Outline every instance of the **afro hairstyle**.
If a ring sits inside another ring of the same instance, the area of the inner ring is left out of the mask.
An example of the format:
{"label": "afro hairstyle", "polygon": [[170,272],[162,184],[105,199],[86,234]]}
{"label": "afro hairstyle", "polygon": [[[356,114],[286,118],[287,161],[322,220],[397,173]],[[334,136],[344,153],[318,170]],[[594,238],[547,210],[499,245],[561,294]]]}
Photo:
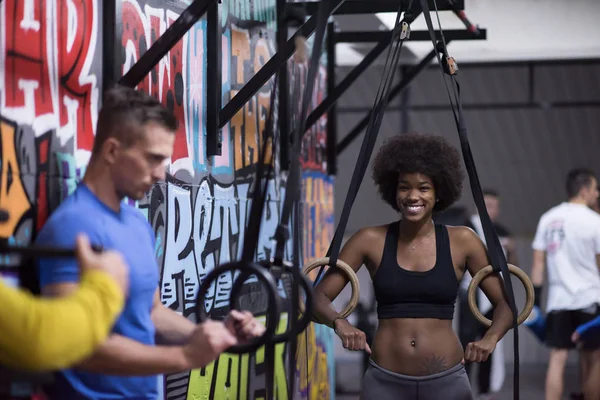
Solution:
{"label": "afro hairstyle", "polygon": [[450,206],[460,197],[465,176],[462,167],[459,151],[441,136],[410,132],[392,137],[383,144],[378,153],[374,158],[372,176],[382,199],[390,205],[397,211],[399,210],[396,199],[398,181],[400,173],[422,173],[432,179],[438,200],[433,208],[435,212],[443,211]]}

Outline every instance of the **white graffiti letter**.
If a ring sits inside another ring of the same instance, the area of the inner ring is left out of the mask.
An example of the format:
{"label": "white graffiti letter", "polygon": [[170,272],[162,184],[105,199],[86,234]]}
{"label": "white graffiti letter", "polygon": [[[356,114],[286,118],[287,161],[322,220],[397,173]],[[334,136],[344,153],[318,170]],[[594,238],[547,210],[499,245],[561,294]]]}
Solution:
{"label": "white graffiti letter", "polygon": [[35,4],[34,0],[24,0],[23,3],[24,10],[23,11],[23,18],[20,23],[20,27],[24,30],[31,29],[35,31],[39,31],[40,27],[40,22],[35,19],[35,7],[34,9]]}

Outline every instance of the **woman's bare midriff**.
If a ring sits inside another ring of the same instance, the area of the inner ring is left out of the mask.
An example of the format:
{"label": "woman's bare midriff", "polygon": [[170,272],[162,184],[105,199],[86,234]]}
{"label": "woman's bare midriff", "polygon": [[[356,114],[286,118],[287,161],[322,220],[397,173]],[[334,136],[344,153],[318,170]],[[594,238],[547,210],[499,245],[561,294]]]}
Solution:
{"label": "woman's bare midriff", "polygon": [[[460,363],[463,357],[462,345],[453,329],[451,320],[423,319],[385,319],[379,320],[379,325],[373,343],[371,357],[376,364],[385,369],[401,374],[413,376],[423,376],[435,374],[451,368]],[[410,343],[414,341],[414,346]]]}

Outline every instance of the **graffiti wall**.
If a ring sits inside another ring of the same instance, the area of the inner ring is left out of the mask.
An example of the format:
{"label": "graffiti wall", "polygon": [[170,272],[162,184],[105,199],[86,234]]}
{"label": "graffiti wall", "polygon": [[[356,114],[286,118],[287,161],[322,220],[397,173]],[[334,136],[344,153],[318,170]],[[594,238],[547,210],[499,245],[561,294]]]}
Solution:
{"label": "graffiti wall", "polygon": [[[0,5],[0,115],[1,141],[0,208],[9,211],[9,219],[0,225],[0,239],[16,245],[29,243],[50,212],[72,191],[85,168],[93,141],[98,107],[102,60],[98,40],[101,36],[99,2],[95,0],[72,1],[67,0],[36,1],[32,0],[5,0]],[[9,277],[15,275],[14,260],[3,255],[0,261],[2,271]]]}
{"label": "graffiti wall", "polygon": [[[0,6],[0,106],[1,141],[0,208],[9,210],[9,220],[0,225],[0,239],[16,245],[30,242],[51,211],[72,192],[84,173],[93,141],[98,110],[101,105],[102,66],[106,59],[115,63],[123,75],[179,16],[189,1],[120,0],[116,54],[103,58],[101,1],[95,0],[3,0]],[[156,256],[159,266],[161,299],[164,304],[192,320],[196,293],[206,274],[223,262],[240,258],[258,158],[270,105],[272,79],[223,127],[221,156],[206,156],[206,22],[203,18],[181,39],[138,87],[162,101],[180,120],[167,181],[155,186],[137,206],[152,224],[156,235]],[[226,104],[275,52],[275,0],[224,0],[221,5],[222,47],[222,104]],[[225,355],[204,369],[164,377],[160,383],[164,399],[257,399],[265,396],[265,351],[261,349],[255,353],[241,356]],[[326,173],[326,116],[304,136],[302,202],[301,207],[302,259],[324,256],[333,233],[333,181]],[[296,398],[334,398],[333,339],[331,329],[312,324],[298,339],[295,377],[289,376],[286,366],[293,352],[287,343],[276,346],[276,398],[287,398],[287,381],[295,379]],[[262,220],[257,260],[269,259],[274,250],[274,233],[280,218],[287,174],[280,167],[278,148],[268,154],[274,158],[275,172],[268,179],[268,201]],[[204,302],[214,319],[226,314],[233,276],[222,276]],[[250,280],[246,292],[256,292],[241,299],[241,306],[263,317],[266,310],[265,298]],[[314,106],[324,98],[326,85],[326,68],[322,64],[312,102]],[[302,87],[308,65],[289,63],[293,78],[291,86]],[[14,276],[15,259],[0,258],[0,270],[6,277]],[[286,254],[291,259],[292,243],[289,239]],[[280,322],[282,331],[288,319],[285,313]],[[283,281],[279,293],[286,295]]]}

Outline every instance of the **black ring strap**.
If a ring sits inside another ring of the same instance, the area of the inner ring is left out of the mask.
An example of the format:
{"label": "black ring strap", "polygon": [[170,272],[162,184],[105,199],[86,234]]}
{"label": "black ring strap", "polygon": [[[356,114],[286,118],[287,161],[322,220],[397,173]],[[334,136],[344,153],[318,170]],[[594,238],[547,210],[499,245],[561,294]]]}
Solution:
{"label": "black ring strap", "polygon": [[[415,16],[412,12],[412,6],[413,0],[409,0],[409,5],[401,23],[400,18],[402,11],[402,2],[398,11],[382,76],[374,104],[362,143],[358,158],[350,183],[336,230],[326,256],[330,258],[329,266],[335,268],[341,247],[343,238],[352,207],[357,195],[368,166],[378,135],[388,101],[395,74],[398,68],[398,62],[404,41],[409,38],[410,30],[410,25],[414,20]],[[325,266],[321,266],[313,285],[317,285],[324,271]]]}
{"label": "black ring strap", "polygon": [[[489,259],[494,270],[503,276],[504,288],[508,296],[510,306],[513,316],[514,344],[514,377],[513,396],[514,400],[519,400],[519,372],[518,325],[517,321],[518,315],[510,274],[503,250],[486,208],[481,187],[472,153],[469,145],[467,128],[463,115],[462,103],[460,99],[460,87],[456,75],[458,70],[454,60],[448,54],[439,18],[437,6],[434,0],[435,9],[442,41],[436,43],[435,34],[427,0],[420,0],[421,5],[434,48],[438,50],[436,55],[450,102],[459,136],[462,152],[470,183],[472,193],[481,221],[487,245]],[[454,104],[446,78],[446,74],[450,76],[452,91],[456,104]],[[442,52],[443,58],[438,54]]]}

